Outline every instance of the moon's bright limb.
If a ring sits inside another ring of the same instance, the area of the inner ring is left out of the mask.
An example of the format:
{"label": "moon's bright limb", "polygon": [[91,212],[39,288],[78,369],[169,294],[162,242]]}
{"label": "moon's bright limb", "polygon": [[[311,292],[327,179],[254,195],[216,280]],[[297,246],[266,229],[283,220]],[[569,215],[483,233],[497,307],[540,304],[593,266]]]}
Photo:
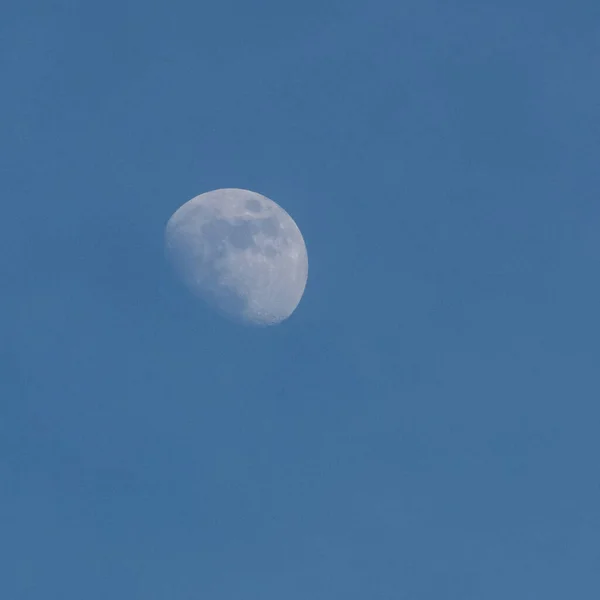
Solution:
{"label": "moon's bright limb", "polygon": [[167,256],[187,286],[198,296],[227,317],[246,324],[269,325],[278,323],[289,317],[299,304],[305,288],[308,272],[308,261],[305,243],[297,225],[284,209],[268,198],[251,191],[239,189],[220,189],[197,196],[180,207],[168,221],[165,238]]}

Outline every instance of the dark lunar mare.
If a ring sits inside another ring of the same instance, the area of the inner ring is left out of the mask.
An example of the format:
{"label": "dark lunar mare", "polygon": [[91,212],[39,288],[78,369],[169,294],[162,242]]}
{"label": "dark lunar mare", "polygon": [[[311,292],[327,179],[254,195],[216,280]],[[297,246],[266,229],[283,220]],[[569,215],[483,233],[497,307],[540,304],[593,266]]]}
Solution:
{"label": "dark lunar mare", "polygon": [[263,207],[259,201],[255,199],[248,199],[245,204],[246,208],[252,212],[257,213],[261,212]]}
{"label": "dark lunar mare", "polygon": [[248,220],[243,218],[227,219],[216,219],[205,224],[202,228],[202,235],[206,238],[209,243],[210,247],[215,247],[220,249],[218,256],[221,256],[225,248],[224,242],[227,241],[234,247],[241,250],[252,249],[256,252],[260,250],[256,245],[254,237],[256,234],[261,233],[270,238],[275,238],[279,237],[279,229],[277,220],[271,217],[260,219]]}

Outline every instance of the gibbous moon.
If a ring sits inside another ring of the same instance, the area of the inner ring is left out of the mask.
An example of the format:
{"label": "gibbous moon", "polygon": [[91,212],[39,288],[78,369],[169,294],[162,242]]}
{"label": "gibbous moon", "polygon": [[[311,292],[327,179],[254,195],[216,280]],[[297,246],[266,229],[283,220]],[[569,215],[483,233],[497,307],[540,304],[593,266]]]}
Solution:
{"label": "gibbous moon", "polygon": [[191,291],[223,315],[238,322],[251,325],[270,325],[279,323],[291,315],[301,300],[308,276],[308,261],[306,247],[301,233],[294,221],[283,208],[268,198],[252,191],[237,189],[220,189],[196,196],[178,209],[167,223],[165,239],[167,256],[178,274]]}

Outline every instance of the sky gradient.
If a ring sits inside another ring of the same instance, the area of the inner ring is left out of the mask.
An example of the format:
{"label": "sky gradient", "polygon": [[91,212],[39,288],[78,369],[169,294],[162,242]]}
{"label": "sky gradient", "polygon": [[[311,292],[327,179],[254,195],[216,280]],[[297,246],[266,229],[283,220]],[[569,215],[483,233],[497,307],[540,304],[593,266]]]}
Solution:
{"label": "sky gradient", "polygon": [[[86,3],[58,0],[7,4],[0,19],[0,207],[0,269],[4,283],[0,308],[0,594],[6,600],[334,600],[560,600],[600,598],[599,368],[600,340],[600,168],[600,4],[596,2],[438,2],[432,1],[170,2],[132,0]],[[295,219],[308,246],[309,276],[305,295],[294,316],[276,328],[252,329],[226,322],[204,307],[176,280],[163,257],[164,226],[176,208],[200,193],[222,187],[248,188],[272,198]]]}

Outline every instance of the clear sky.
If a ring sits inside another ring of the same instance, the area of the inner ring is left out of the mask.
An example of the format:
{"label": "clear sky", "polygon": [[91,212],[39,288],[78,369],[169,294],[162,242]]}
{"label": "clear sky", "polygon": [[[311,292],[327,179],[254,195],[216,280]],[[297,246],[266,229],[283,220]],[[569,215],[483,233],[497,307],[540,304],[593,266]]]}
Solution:
{"label": "clear sky", "polygon": [[[600,597],[599,372],[600,230],[600,2],[574,1],[261,1],[16,1],[3,4],[0,22],[0,274],[0,598],[8,600],[471,600],[596,599]],[[196,194],[222,187],[246,187],[276,200],[298,222],[308,246],[310,269],[306,293],[295,315],[278,327],[251,330],[222,320],[196,300],[174,278],[163,257],[163,229],[172,212]]]}

